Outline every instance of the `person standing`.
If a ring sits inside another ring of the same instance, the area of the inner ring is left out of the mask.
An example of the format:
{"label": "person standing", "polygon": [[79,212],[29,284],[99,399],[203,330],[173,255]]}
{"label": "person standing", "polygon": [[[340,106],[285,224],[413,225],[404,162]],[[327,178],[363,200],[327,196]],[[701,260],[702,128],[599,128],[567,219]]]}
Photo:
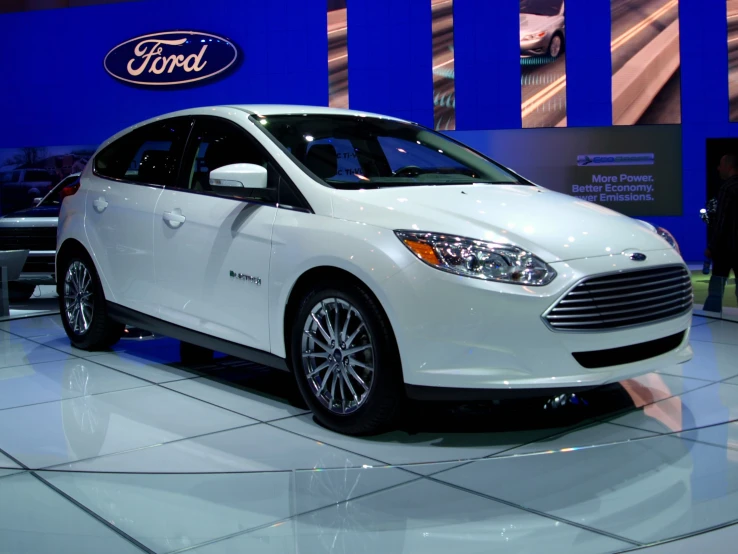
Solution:
{"label": "person standing", "polygon": [[[731,270],[738,274],[738,156],[730,154],[721,159],[719,167],[720,176],[724,181],[717,198],[717,208],[714,215],[714,223],[705,256],[713,261],[713,269],[708,289],[708,297],[702,310],[721,313],[722,309],[722,301],[726,284]],[[738,288],[736,294],[738,298]]]}

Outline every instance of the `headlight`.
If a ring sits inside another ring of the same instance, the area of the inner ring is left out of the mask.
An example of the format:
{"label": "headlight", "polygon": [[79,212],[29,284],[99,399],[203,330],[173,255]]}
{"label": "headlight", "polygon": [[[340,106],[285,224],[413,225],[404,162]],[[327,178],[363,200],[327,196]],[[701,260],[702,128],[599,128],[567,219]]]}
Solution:
{"label": "headlight", "polygon": [[539,33],[534,33],[526,35],[520,40],[524,41],[528,41],[542,38],[547,34],[544,32],[537,32]]}
{"label": "headlight", "polygon": [[556,276],[556,271],[543,261],[531,253],[512,245],[500,244],[459,237],[449,236],[426,232],[404,231],[394,231],[406,247],[425,263],[438,269],[459,275],[481,279],[521,285],[542,286],[549,284]]}
{"label": "headlight", "polygon": [[657,227],[656,230],[657,234],[663,238],[679,253],[680,253],[679,245],[671,233],[667,230],[661,227]]}

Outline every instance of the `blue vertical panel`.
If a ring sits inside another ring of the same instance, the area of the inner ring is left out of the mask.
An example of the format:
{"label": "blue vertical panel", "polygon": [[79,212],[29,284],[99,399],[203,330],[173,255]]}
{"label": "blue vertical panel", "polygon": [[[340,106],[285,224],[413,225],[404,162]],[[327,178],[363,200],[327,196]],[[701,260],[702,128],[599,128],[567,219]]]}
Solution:
{"label": "blue vertical panel", "polygon": [[609,0],[566,0],[566,35],[567,95],[567,123],[568,127],[607,126],[612,125],[611,20]]}
{"label": "blue vertical panel", "polygon": [[456,95],[456,130],[520,128],[522,124],[521,117],[520,53],[519,40],[519,0],[454,0],[454,35]]}
{"label": "blue vertical panel", "polygon": [[[3,101],[14,108],[3,113],[0,147],[96,144],[123,128],[152,116],[190,107],[224,104],[264,102],[326,104],[328,91],[327,68],[326,6],[324,0],[287,0],[277,3],[258,0],[209,0],[206,7],[200,0],[150,0],[146,2],[136,2],[7,14],[1,16],[4,32],[0,34],[0,51],[14,53],[0,58],[0,75],[13,75],[11,89],[3,92]],[[227,77],[187,88],[145,88],[130,86],[113,79],[103,69],[103,60],[108,50],[125,41],[141,35],[176,29],[193,29],[228,37],[242,48],[243,64]],[[64,32],[60,36],[60,30],[84,29],[84,32]]]}
{"label": "blue vertical panel", "polygon": [[429,0],[347,0],[350,103],[350,108],[386,114],[411,120],[433,127],[432,40],[431,5]]}

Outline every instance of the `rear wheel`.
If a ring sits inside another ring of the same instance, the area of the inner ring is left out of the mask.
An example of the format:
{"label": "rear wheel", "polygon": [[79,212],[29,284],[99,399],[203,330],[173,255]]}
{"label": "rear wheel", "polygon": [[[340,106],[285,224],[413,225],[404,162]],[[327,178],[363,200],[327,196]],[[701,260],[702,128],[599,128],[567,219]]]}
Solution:
{"label": "rear wheel", "polygon": [[63,280],[60,289],[61,293],[59,297],[60,309],[63,325],[72,345],[82,350],[97,350],[106,349],[119,341],[123,333],[124,325],[112,320],[107,314],[107,308],[101,283],[93,264],[87,255],[73,254],[62,262],[63,266],[60,274]]}
{"label": "rear wheel", "polygon": [[301,303],[292,332],[292,365],[301,394],[322,425],[337,432],[354,435],[375,434],[388,428],[398,416],[403,398],[401,368],[395,340],[385,314],[375,300],[363,289],[354,285],[334,283],[319,286],[308,292]]}
{"label": "rear wheel", "polygon": [[12,302],[25,302],[31,298],[37,286],[21,282],[8,282],[8,288],[9,300]]}

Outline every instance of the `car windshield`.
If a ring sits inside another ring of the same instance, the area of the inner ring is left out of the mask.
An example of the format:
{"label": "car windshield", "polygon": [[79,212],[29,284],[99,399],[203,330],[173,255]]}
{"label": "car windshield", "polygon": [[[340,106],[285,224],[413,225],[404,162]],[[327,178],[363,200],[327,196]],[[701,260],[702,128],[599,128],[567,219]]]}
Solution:
{"label": "car windshield", "polygon": [[520,0],[520,13],[523,14],[547,16],[555,16],[559,14],[561,10],[563,0]]}
{"label": "car windshield", "polygon": [[529,184],[513,173],[481,155],[443,135],[417,125],[386,119],[348,115],[308,114],[253,117],[274,141],[280,144],[308,171],[333,187],[343,189],[357,189],[482,183],[487,184]]}

